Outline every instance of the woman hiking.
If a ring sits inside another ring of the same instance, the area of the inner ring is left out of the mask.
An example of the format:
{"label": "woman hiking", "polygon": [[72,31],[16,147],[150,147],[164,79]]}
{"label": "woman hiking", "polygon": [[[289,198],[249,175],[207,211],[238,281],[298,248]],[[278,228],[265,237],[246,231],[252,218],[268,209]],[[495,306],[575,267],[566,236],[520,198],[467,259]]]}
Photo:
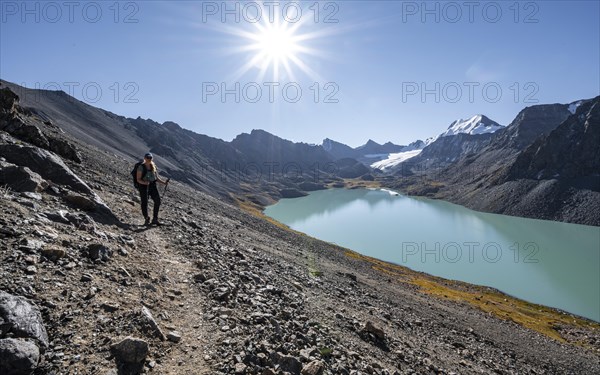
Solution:
{"label": "woman hiking", "polygon": [[[136,177],[139,187],[142,212],[145,219],[144,225],[148,225],[152,224],[157,225],[161,225],[158,219],[158,215],[161,201],[157,186],[157,182],[167,185],[169,181],[168,178],[166,181],[160,178],[155,164],[152,160],[154,156],[150,153],[146,153],[142,164],[137,168]],[[153,208],[153,218],[151,223],[148,214],[148,197],[150,196],[154,203]]]}

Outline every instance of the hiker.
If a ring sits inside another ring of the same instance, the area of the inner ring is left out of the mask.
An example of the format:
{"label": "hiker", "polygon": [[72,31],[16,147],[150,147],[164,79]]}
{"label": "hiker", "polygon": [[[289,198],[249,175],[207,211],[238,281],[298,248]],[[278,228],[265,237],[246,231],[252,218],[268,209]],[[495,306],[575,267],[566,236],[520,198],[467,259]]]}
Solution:
{"label": "hiker", "polygon": [[[156,165],[152,160],[154,156],[150,153],[145,153],[144,160],[137,168],[136,177],[140,194],[142,212],[145,219],[144,225],[151,225],[149,224],[159,225],[158,216],[161,201],[157,186],[157,182],[167,185],[169,181],[161,179],[158,173]],[[148,214],[148,197],[150,196],[154,203],[153,208],[153,218],[151,223]]]}

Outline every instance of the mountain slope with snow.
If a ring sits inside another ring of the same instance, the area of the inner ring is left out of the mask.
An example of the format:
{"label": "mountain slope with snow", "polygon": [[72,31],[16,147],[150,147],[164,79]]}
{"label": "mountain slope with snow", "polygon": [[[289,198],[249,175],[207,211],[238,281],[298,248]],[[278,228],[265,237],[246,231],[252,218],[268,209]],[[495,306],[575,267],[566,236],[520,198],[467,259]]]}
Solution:
{"label": "mountain slope with snow", "polygon": [[491,133],[503,128],[503,126],[490,119],[483,115],[476,115],[466,120],[460,119],[452,122],[447,130],[440,135],[440,137],[450,136],[463,133],[473,135]]}
{"label": "mountain slope with snow", "polygon": [[421,153],[422,149],[418,149],[414,150],[406,151],[398,153],[393,153],[389,154],[387,158],[383,160],[371,164],[371,167],[376,169],[385,170],[396,166],[401,163],[418,155]]}

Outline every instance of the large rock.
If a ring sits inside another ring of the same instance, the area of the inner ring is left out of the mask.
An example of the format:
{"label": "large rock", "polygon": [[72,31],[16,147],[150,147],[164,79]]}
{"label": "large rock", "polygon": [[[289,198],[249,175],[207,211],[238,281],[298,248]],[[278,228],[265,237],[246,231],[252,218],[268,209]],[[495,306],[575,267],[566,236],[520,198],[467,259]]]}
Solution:
{"label": "large rock", "polygon": [[104,245],[99,243],[95,244],[90,244],[87,248],[87,256],[93,260],[97,260],[108,261],[112,255],[112,250]]}
{"label": "large rock", "polygon": [[301,375],[322,375],[325,369],[325,363],[319,360],[316,360],[309,363],[302,368]]}
{"label": "large rock", "polygon": [[31,303],[26,299],[22,297],[12,295],[0,290],[0,335],[5,336],[9,332],[16,337],[31,338],[37,340],[40,345],[45,348],[48,346],[48,336],[42,318],[40,311],[37,306]]}
{"label": "large rock", "polygon": [[[4,120],[8,117],[15,112],[18,106],[19,96],[7,87],[0,90],[0,119]],[[0,122],[0,126],[3,124]]]}
{"label": "large rock", "polygon": [[19,139],[32,144],[39,147],[46,148],[50,148],[50,143],[46,137],[37,126],[23,122],[19,117],[18,117],[9,122],[5,122],[4,126],[0,127],[0,130],[3,130]]}
{"label": "large rock", "polygon": [[97,206],[95,202],[91,199],[76,193],[70,192],[64,196],[64,200],[78,208],[88,211],[93,211]]}
{"label": "large rock", "polygon": [[30,170],[29,168],[15,165],[10,163],[0,162],[0,185],[5,185],[9,187],[14,191],[21,192],[40,192],[44,190],[48,187],[48,183],[38,174]]}
{"label": "large rock", "polygon": [[384,331],[380,328],[374,325],[371,321],[367,321],[367,322],[360,332],[362,334],[369,334],[373,335],[376,339],[380,341],[384,341],[385,339],[385,335]]}
{"label": "large rock", "polygon": [[25,375],[33,373],[39,361],[40,355],[39,349],[33,342],[25,340],[8,338],[9,339],[0,339],[0,374],[7,375]]}
{"label": "large rock", "polygon": [[49,143],[49,149],[65,158],[69,159],[78,163],[82,162],[81,158],[74,145],[62,139],[49,137],[48,139]]}
{"label": "large rock", "polygon": [[149,347],[147,342],[141,339],[131,337],[127,337],[119,342],[111,346],[111,351],[117,361],[118,362],[126,364],[136,364],[143,363],[149,351]]}
{"label": "large rock", "polygon": [[45,179],[55,183],[69,186],[71,189],[89,196],[96,204],[96,210],[101,213],[106,214],[114,218],[114,214],[91,188],[73,172],[64,163],[60,157],[53,153],[37,147],[17,145],[15,144],[0,144],[0,154],[9,162],[18,165],[27,167],[40,175]]}
{"label": "large rock", "polygon": [[0,144],[0,154],[9,162],[17,165],[24,166],[39,174],[44,178],[58,184],[66,185],[70,187],[74,190],[86,194],[94,194],[91,188],[74,173],[70,169],[56,154],[37,147],[17,145],[15,144]]}
{"label": "large rock", "polygon": [[287,372],[295,375],[299,375],[302,369],[302,365],[300,361],[295,357],[287,355],[277,352],[272,352],[270,356],[273,364],[277,366],[280,371]]}

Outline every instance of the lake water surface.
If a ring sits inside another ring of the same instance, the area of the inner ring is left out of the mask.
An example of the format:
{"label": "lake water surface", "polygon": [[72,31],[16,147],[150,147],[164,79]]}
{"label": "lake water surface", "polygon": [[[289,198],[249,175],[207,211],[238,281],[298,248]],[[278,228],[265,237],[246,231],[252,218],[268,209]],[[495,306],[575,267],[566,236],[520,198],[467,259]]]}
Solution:
{"label": "lake water surface", "polygon": [[600,322],[600,227],[594,227],[476,212],[448,202],[405,196],[383,190],[353,189],[333,189],[313,192],[306,197],[282,200],[266,208],[265,214],[297,230],[317,238],[352,249],[366,255],[446,278],[493,287],[520,299],[559,308]]}

